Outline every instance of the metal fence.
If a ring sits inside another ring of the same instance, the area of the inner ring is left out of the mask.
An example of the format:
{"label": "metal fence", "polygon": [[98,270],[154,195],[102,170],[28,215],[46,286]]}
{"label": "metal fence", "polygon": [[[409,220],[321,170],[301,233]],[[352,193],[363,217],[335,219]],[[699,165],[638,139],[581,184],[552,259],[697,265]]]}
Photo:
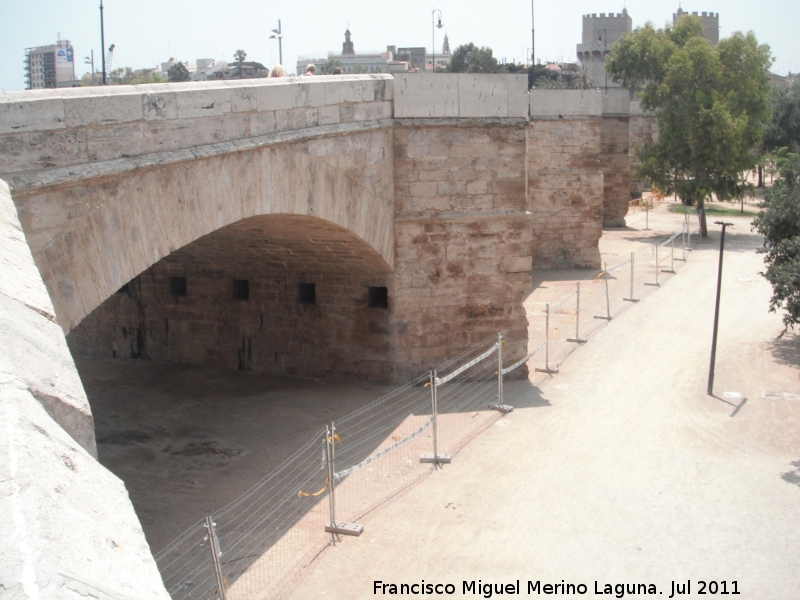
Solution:
{"label": "metal fence", "polygon": [[562,360],[601,326],[674,273],[691,248],[691,234],[685,226],[681,231],[611,267],[605,266],[593,278],[577,283],[575,291],[529,317],[529,354],[509,365],[503,364],[503,337],[500,333],[446,363],[352,413],[328,425],[274,470],[234,501],[200,520],[155,556],[165,585],[174,600],[281,598],[287,596],[291,578],[327,545],[336,544],[340,535],[360,535],[363,530],[357,520],[432,471],[451,461],[453,454],[512,407],[504,405],[503,378],[530,361],[533,372],[548,378],[557,373]]}

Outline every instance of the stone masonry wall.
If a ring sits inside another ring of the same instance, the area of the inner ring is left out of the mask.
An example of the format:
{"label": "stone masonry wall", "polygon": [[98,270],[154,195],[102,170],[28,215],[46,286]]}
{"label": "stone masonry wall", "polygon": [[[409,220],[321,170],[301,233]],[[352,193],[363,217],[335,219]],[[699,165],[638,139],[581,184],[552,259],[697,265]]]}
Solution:
{"label": "stone masonry wall", "polygon": [[[397,361],[415,375],[501,331],[506,332],[508,362],[524,356],[527,343],[527,320],[521,301],[530,288],[531,219],[525,210],[525,131],[521,123],[499,119],[472,120],[452,119],[435,120],[400,120],[395,128],[395,263],[394,288],[397,292],[394,310],[397,332]],[[521,368],[516,376],[527,376]]]}
{"label": "stone masonry wall", "polygon": [[533,221],[532,254],[534,267],[541,269],[584,268],[598,267],[600,260],[598,244],[602,232],[603,212],[603,180],[599,148],[601,144],[602,118],[598,115],[590,118],[583,117],[541,118],[532,121],[526,129],[528,150],[527,155],[527,206]]}
{"label": "stone masonry wall", "polygon": [[[209,153],[251,147],[259,137],[316,127],[326,127],[391,118],[393,81],[388,75],[352,76],[329,76],[250,80],[19,91],[0,93],[0,175],[8,179],[16,189],[51,183],[78,175],[80,170],[64,168],[95,163],[95,176],[109,169],[140,166],[135,157],[181,151],[183,160],[205,156]],[[143,164],[150,164],[169,157],[152,157]]]}
{"label": "stone masonry wall", "polygon": [[[145,359],[203,365],[284,375],[384,382],[394,382],[395,366],[390,321],[395,300],[390,271],[379,256],[355,236],[318,218],[285,215],[255,217],[214,233],[168,256],[123,287],[81,322],[67,337],[73,354],[125,359]],[[388,306],[370,305],[370,287],[387,289]],[[172,277],[185,277],[185,295],[174,293]],[[314,285],[314,299],[301,297],[300,285]],[[247,281],[247,294],[243,294],[241,281]]]}
{"label": "stone masonry wall", "polygon": [[625,225],[625,217],[629,206],[631,179],[631,165],[629,153],[629,120],[627,116],[613,116],[604,114],[601,126],[601,142],[600,146],[602,170],[604,176],[603,191],[604,195],[603,212],[603,225],[609,227],[620,227]]}
{"label": "stone masonry wall", "polygon": [[655,124],[651,118],[642,114],[641,109],[638,102],[631,102],[631,115],[629,119],[629,138],[630,142],[629,151],[631,174],[630,195],[631,199],[640,198],[645,190],[645,184],[642,180],[637,180],[634,175],[636,170],[640,164],[637,154],[638,147],[644,144],[652,142],[655,132]]}
{"label": "stone masonry wall", "polygon": [[0,588],[5,598],[104,598],[169,600],[123,483],[97,462],[92,415],[75,366],[55,317],[52,305],[28,247],[6,183],[0,179],[0,432],[0,479],[3,483],[0,512],[6,519],[0,541]]}

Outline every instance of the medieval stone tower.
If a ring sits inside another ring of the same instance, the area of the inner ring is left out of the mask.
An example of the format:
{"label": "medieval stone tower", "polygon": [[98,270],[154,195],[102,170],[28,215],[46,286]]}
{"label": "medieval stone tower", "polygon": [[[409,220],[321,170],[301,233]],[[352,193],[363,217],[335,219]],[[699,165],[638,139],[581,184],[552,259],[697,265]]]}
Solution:
{"label": "medieval stone tower", "polygon": [[605,56],[615,42],[624,35],[632,31],[632,20],[625,8],[620,14],[608,13],[592,14],[583,16],[583,28],[582,43],[577,45],[577,56],[583,66],[588,66],[593,86],[608,91],[608,95],[627,95],[628,91],[622,89],[610,79],[606,79],[604,63]]}
{"label": "medieval stone tower", "polygon": [[[692,12],[691,16],[702,18],[705,39],[715,46],[719,41],[719,13],[703,12],[699,15],[698,12]],[[686,15],[690,15],[690,13],[679,8],[677,13],[673,14],[673,27],[679,18]]]}

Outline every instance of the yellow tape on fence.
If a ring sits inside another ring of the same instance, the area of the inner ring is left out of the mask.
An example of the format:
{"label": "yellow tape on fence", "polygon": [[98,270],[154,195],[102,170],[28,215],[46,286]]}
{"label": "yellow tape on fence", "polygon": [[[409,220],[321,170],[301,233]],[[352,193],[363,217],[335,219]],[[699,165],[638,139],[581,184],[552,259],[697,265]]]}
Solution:
{"label": "yellow tape on fence", "polygon": [[321,494],[325,492],[330,482],[331,481],[326,477],[326,482],[324,487],[315,493],[306,493],[301,490],[297,492],[299,498],[308,497],[317,497],[321,495]]}

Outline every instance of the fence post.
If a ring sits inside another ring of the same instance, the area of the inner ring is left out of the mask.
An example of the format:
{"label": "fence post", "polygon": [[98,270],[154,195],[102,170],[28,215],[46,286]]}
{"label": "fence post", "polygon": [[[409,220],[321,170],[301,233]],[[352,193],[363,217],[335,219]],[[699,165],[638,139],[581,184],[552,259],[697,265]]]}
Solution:
{"label": "fence post", "polygon": [[685,223],[682,223],[681,235],[682,245],[681,243],[682,257],[680,258],[675,258],[674,260],[685,262],[686,260],[686,247],[685,242],[686,232]]}
{"label": "fence post", "polygon": [[691,245],[691,229],[689,224],[688,213],[686,214],[687,230],[687,251],[691,252],[693,251]]}
{"label": "fence post", "polygon": [[332,539],[335,543],[335,534],[355,536],[360,536],[364,531],[363,525],[351,523],[337,523],[335,519],[335,442],[337,438],[335,425],[333,421],[328,425],[326,425],[326,455],[328,470],[328,493],[329,501],[330,521],[325,527],[325,531],[332,534]]}
{"label": "fence post", "polygon": [[548,373],[549,374],[554,374],[558,373],[558,368],[551,369],[549,365],[549,324],[550,308],[549,304],[546,304],[546,320],[545,343],[545,352],[546,360],[544,368],[535,368],[536,372]]}
{"label": "fence post", "polygon": [[420,458],[420,463],[433,463],[435,468],[441,468],[441,464],[446,463],[451,463],[452,458],[451,455],[442,455],[438,454],[438,410],[437,383],[438,379],[436,370],[430,371],[430,380],[429,384],[431,388],[431,403],[432,425],[433,454],[423,454]]}
{"label": "fence post", "polygon": [[496,344],[498,355],[497,367],[498,387],[498,403],[490,405],[491,409],[500,412],[504,415],[513,411],[513,407],[504,404],[503,379],[503,361],[502,348],[504,343],[503,340],[502,332],[499,331]]}
{"label": "fence post", "polygon": [[661,271],[666,273],[670,273],[675,274],[674,265],[674,235],[670,237],[671,251],[671,264],[669,269],[662,269]]}
{"label": "fence post", "polygon": [[609,321],[612,319],[610,312],[610,304],[608,282],[608,274],[607,263],[604,263],[604,270],[605,292],[607,308],[607,312],[606,315],[594,315],[594,318],[601,319]]}
{"label": "fence post", "polygon": [[655,282],[645,282],[645,286],[653,286],[660,287],[660,283],[658,281],[659,266],[658,253],[658,249],[659,247],[656,243],[655,248]]}
{"label": "fence post", "polygon": [[634,287],[634,259],[635,255],[634,252],[631,252],[631,262],[630,285],[630,296],[622,299],[625,301],[633,302],[637,302],[640,300],[635,298],[633,293]]}
{"label": "fence post", "polygon": [[219,543],[214,529],[215,525],[211,514],[206,517],[206,522],[205,526],[208,532],[209,547],[212,555],[212,561],[216,579],[220,600],[226,600],[225,584],[225,580],[221,569]]}
{"label": "fence post", "polygon": [[576,282],[576,292],[577,296],[576,307],[576,333],[574,338],[567,338],[567,341],[571,342],[580,343],[584,343],[587,341],[585,338],[581,338],[579,334],[580,308],[580,282]]}

